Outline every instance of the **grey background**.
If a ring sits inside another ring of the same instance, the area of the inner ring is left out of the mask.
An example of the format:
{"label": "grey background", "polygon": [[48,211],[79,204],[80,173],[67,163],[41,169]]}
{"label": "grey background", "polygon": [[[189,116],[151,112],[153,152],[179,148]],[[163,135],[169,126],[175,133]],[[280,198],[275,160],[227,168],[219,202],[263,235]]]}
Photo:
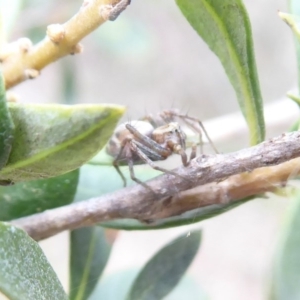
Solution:
{"label": "grey background", "polygon": [[[68,100],[63,93],[66,68],[70,68],[75,86],[75,95],[71,101],[96,103],[107,102],[127,105],[128,110],[125,119],[132,119],[140,117],[146,113],[155,113],[162,109],[176,107],[201,119],[206,120],[239,110],[233,90],[218,60],[188,24],[173,1],[146,0],[140,1],[132,0],[132,4],[115,23],[107,23],[82,41],[85,49],[83,54],[66,58],[47,67],[36,80],[24,83],[12,90],[19,95],[19,102],[64,102]],[[273,198],[254,201],[223,215],[196,225],[204,229],[204,237],[201,250],[188,273],[210,295],[210,299],[247,300],[266,299],[266,295],[272,259],[287,201]],[[285,98],[285,93],[296,85],[297,75],[295,55],[292,36],[289,28],[277,17],[277,10],[286,11],[286,1],[266,0],[262,1],[246,0],[245,3],[252,23],[253,35],[258,70],[264,102],[269,103],[275,100]],[[126,268],[138,267],[144,264],[157,250],[180,232],[191,230],[191,227],[151,232],[121,232],[114,248],[107,272],[111,274]],[[29,35],[36,41],[43,35],[47,25],[53,23],[62,23],[73,15],[82,1],[27,1],[27,6],[18,18],[11,35],[11,39]],[[67,288],[68,237],[65,233],[41,243],[41,244],[63,283]],[[273,116],[275,120],[286,112],[282,109]],[[220,124],[220,130],[226,129],[226,124]],[[286,126],[278,129],[278,132],[286,130]],[[229,142],[235,145],[236,139]]]}
{"label": "grey background", "polygon": [[[122,104],[128,106],[128,118],[136,118],[148,112],[154,113],[162,109],[176,106],[184,111],[191,111],[203,120],[238,110],[234,92],[218,59],[198,36],[181,14],[174,1],[164,1],[152,0],[134,1],[117,22],[107,23],[83,40],[84,50],[83,54],[60,61],[43,70],[42,76],[35,80],[19,86],[13,89],[21,95],[21,101],[42,101],[46,102],[65,101],[60,90],[63,83],[64,69],[66,65],[70,66],[76,82],[76,102],[106,102]],[[296,63],[291,32],[287,25],[282,22],[277,15],[277,10],[287,10],[285,1],[249,1],[244,1],[252,22],[256,59],[263,97],[266,103],[281,97],[296,84]],[[21,17],[13,36],[18,37],[29,33],[36,39],[43,34],[46,26],[50,23],[60,23],[70,17],[78,8],[80,1],[67,1],[63,4],[57,1],[35,6],[32,3],[42,1],[31,1],[30,7],[22,13]],[[34,28],[38,24],[42,24],[38,28]]]}

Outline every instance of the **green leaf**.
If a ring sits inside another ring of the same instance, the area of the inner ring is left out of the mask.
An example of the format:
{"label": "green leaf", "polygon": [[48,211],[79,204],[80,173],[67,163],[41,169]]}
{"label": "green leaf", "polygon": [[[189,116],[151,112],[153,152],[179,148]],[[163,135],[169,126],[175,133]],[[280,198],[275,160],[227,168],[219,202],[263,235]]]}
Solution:
{"label": "green leaf", "polygon": [[44,211],[44,210],[66,205],[72,202],[76,192],[79,176],[79,171],[78,169],[71,172],[53,178],[20,183],[10,186],[4,187],[0,187],[0,220],[5,221]]}
{"label": "green leaf", "polygon": [[1,131],[0,138],[0,170],[5,166],[8,160],[11,151],[14,135],[14,125],[9,111],[7,107],[6,97],[5,90],[5,84],[1,73],[0,76],[0,133]]}
{"label": "green leaf", "polygon": [[300,280],[300,190],[291,201],[290,206],[285,217],[285,223],[282,232],[275,258],[272,287],[272,295],[271,299],[276,300],[296,300],[300,299],[300,288],[299,284]]}
{"label": "green leaf", "polygon": [[124,108],[120,106],[103,104],[104,105],[76,105],[72,106],[60,105],[22,104],[10,103],[9,106],[15,127],[15,137],[10,157],[8,163],[0,172],[0,179],[5,180],[11,180],[15,182],[54,177],[76,169],[93,157],[105,144],[112,134],[116,123],[123,113]]}
{"label": "green leaf", "polygon": [[5,223],[0,223],[0,291],[10,299],[13,300],[30,300],[37,299],[42,300],[57,299],[61,300],[68,299],[57,277],[38,244],[29,237],[24,231]]}
{"label": "green leaf", "polygon": [[127,297],[128,300],[144,300],[157,299],[155,300],[163,299],[178,283],[196,255],[200,245],[201,235],[201,231],[195,231],[188,234],[183,235],[170,243],[158,252],[144,267],[135,280]]}
{"label": "green leaf", "polygon": [[177,4],[190,24],[203,39],[214,53],[218,56],[234,88],[242,111],[246,119],[250,132],[250,141],[252,145],[262,142],[265,136],[265,130],[262,100],[257,73],[253,48],[252,36],[250,22],[247,13],[243,4],[240,0],[176,0]]}
{"label": "green leaf", "polygon": [[211,299],[207,294],[201,287],[197,281],[187,275],[188,276],[184,276],[177,286],[175,287],[173,291],[172,291],[163,299],[165,300],[184,299],[203,300],[207,300]]}
{"label": "green leaf", "polygon": [[290,92],[288,92],[287,95],[290,99],[294,101],[298,106],[299,108],[300,106],[300,100],[299,96],[296,95]]}
{"label": "green leaf", "polygon": [[[98,284],[96,288],[92,294],[89,298],[89,300],[97,300],[102,299],[109,300],[124,299],[126,294],[128,294],[130,287],[137,276],[139,272],[139,269],[135,268],[133,269],[127,269],[114,272],[104,276]],[[184,299],[201,300],[205,300],[209,299],[204,291],[200,288],[199,283],[191,278],[187,273],[187,276],[184,276],[177,286],[163,299],[165,300]]]}
{"label": "green leaf", "polygon": [[119,270],[116,272],[105,274],[98,283],[95,289],[89,298],[89,300],[97,300],[101,299],[110,300],[122,299],[123,300],[129,291],[131,285],[138,274],[140,269],[135,268],[133,269]]}
{"label": "green leaf", "polygon": [[93,227],[88,227],[75,230],[71,232],[71,248],[70,271],[70,300],[80,300],[87,299],[94,289],[105,267],[109,257],[111,249],[111,245],[107,239],[104,229],[95,226]]}
{"label": "green leaf", "polygon": [[295,41],[296,53],[297,57],[298,77],[298,88],[300,91],[300,21],[299,23],[300,17],[300,2],[297,0],[289,0],[289,12],[294,16],[291,16],[292,26],[291,26],[293,30],[295,38],[294,41]]}

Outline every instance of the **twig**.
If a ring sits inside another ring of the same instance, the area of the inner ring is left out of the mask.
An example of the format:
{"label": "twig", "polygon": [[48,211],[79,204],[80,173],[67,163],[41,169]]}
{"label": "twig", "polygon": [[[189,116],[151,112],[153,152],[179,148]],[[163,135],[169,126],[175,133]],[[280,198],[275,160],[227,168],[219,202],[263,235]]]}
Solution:
{"label": "twig", "polygon": [[218,204],[226,204],[246,198],[255,195],[259,196],[266,192],[275,192],[280,188],[285,187],[288,180],[296,176],[300,173],[300,158],[296,158],[276,166],[270,167],[265,167],[253,170],[254,171],[231,176],[227,179],[221,182],[202,185],[186,191],[174,196],[159,209],[154,205],[151,213],[153,216],[153,221],[163,219],[172,216],[176,216],[193,209]]}
{"label": "twig", "polygon": [[6,89],[10,88],[27,79],[32,79],[38,76],[41,69],[62,57],[70,54],[81,53],[82,47],[79,43],[82,39],[98,27],[107,20],[115,20],[119,15],[127,6],[131,0],[85,0],[77,14],[64,24],[53,24],[48,26],[46,37],[40,42],[33,47],[28,39],[21,39],[14,43],[6,45],[1,51],[0,58],[3,62],[2,66],[3,74],[5,79]]}
{"label": "twig", "polygon": [[[13,224],[22,228],[30,234],[34,239],[39,240],[53,235],[65,230],[88,226],[101,222],[116,219],[129,218],[143,220],[153,220],[179,214],[192,209],[217,203],[233,201],[244,197],[274,189],[274,184],[286,182],[290,175],[296,175],[299,169],[300,158],[289,161],[300,156],[300,132],[291,132],[272,139],[253,147],[241,150],[237,152],[221,155],[202,156],[193,160],[188,167],[180,167],[175,171],[182,177],[164,174],[146,183],[155,193],[139,185],[135,185],[104,196],[50,210],[37,214],[12,221]],[[211,193],[210,185],[199,187],[204,198],[195,198],[195,194],[191,197],[188,192],[181,197],[173,196],[197,186],[220,181],[225,178],[229,179],[214,186],[220,185],[221,197],[220,193],[214,197],[207,198]],[[277,167],[258,169],[264,167],[277,165],[288,162]],[[244,187],[239,192],[232,193],[239,190],[239,184]],[[227,178],[236,174],[242,174],[237,177]],[[223,189],[227,184],[232,184],[227,189]],[[247,182],[252,184],[247,186]]]}

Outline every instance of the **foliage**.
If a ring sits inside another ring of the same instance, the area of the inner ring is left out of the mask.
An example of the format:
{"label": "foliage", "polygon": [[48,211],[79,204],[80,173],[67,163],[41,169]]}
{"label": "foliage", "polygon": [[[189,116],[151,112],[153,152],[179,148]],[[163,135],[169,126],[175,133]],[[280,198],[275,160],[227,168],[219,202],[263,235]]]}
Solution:
{"label": "foliage", "polygon": [[299,270],[300,266],[299,261],[299,253],[300,235],[298,229],[300,225],[300,195],[298,190],[297,193],[292,197],[290,206],[286,216],[285,223],[282,229],[279,246],[276,253],[273,273],[273,277],[271,293],[271,299],[299,299],[300,293],[298,282],[299,282]]}
{"label": "foliage", "polygon": [[178,238],[166,246],[147,263],[134,281],[127,297],[128,300],[159,299],[164,298],[173,288],[179,281],[196,254],[199,247],[200,239],[201,237],[200,232],[193,232],[187,236],[186,234]]}
{"label": "foliage", "polygon": [[[124,111],[124,107],[119,105],[98,104],[92,105],[26,104],[6,102],[5,80],[1,74],[0,81],[0,183],[0,221],[7,221],[33,214],[118,190],[122,187],[122,182],[111,166],[112,160],[102,149],[107,142]],[[250,21],[246,9],[241,0],[176,0],[178,7],[191,26],[218,57],[236,93],[237,99],[249,129],[250,143],[255,144],[264,140],[265,130],[262,99],[256,67]],[[71,234],[70,245],[70,291],[69,300],[100,299],[113,285],[112,281],[104,288],[102,277],[114,243],[109,237],[108,228],[128,230],[149,230],[174,227],[198,222],[225,212],[252,199],[244,198],[234,204],[228,203],[206,207],[148,225],[134,220],[119,220],[103,223],[96,226],[74,230]],[[37,243],[21,230],[2,222],[0,226],[0,291],[10,299],[68,299],[55,273]],[[168,244],[149,260],[134,279],[126,275],[129,282],[122,280],[125,286],[116,291],[121,299],[163,299],[177,286],[196,255],[201,242],[201,231],[193,231],[182,235]],[[275,260],[270,294],[272,299],[298,299],[300,292],[298,285],[299,278],[299,192],[297,192],[289,212]],[[298,62],[300,67],[299,26],[300,11],[299,0],[289,0],[291,14],[280,15],[292,28],[295,34]],[[76,85],[72,81],[72,73],[69,68],[65,84],[65,92],[66,102],[71,103],[75,94]],[[18,21],[18,14],[21,7],[20,1],[15,1],[6,17],[10,16],[6,26],[11,27],[13,23]],[[159,172],[137,165],[136,172],[138,177],[143,180],[147,180],[157,175]],[[125,167],[122,167],[129,183],[132,184]],[[6,34],[3,26],[1,30],[1,42]],[[186,298],[195,296],[186,292]],[[300,97],[292,95],[296,100]]]}
{"label": "foliage", "polygon": [[243,4],[240,0],[232,1],[213,0],[205,1],[193,0],[189,1],[181,0],[177,0],[177,3],[184,15],[192,26],[219,58],[235,90],[242,111],[248,124],[252,145],[263,141],[265,133],[262,100],[256,69],[250,23],[248,16]]}
{"label": "foliage", "polygon": [[43,253],[38,244],[31,239],[26,233],[19,229],[4,223],[0,223],[0,239],[1,243],[0,260],[0,290],[10,299],[46,299],[68,299],[55,273]]}

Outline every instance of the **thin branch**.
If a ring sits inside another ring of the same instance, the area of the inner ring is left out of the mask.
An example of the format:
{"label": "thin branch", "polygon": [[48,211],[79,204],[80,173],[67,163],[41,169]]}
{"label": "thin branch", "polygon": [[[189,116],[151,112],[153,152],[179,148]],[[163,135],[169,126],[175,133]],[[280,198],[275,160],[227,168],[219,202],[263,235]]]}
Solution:
{"label": "thin branch", "polygon": [[7,90],[8,89],[27,79],[32,79],[38,76],[41,69],[53,62],[64,56],[82,52],[82,47],[79,43],[82,39],[97,28],[107,20],[114,20],[126,7],[130,2],[130,0],[85,0],[77,14],[64,24],[53,24],[48,26],[46,36],[43,40],[34,46],[32,46],[30,40],[26,39],[21,39],[14,43],[8,44],[1,49],[0,58],[3,62],[2,67],[3,73],[5,80]]}
{"label": "thin branch", "polygon": [[[289,177],[298,174],[300,159],[291,160],[300,156],[300,132],[292,132],[277,137],[250,148],[245,149],[232,153],[221,155],[202,156],[193,160],[188,167],[181,167],[175,170],[180,176],[175,177],[169,174],[164,174],[146,183],[152,191],[140,185],[136,185],[104,196],[50,210],[37,214],[12,221],[13,224],[22,228],[30,234],[34,239],[39,240],[56,234],[62,231],[96,224],[100,222],[116,219],[129,218],[143,220],[154,220],[180,214],[189,210],[213,204],[234,201],[250,195],[274,189],[274,185],[285,183]],[[212,196],[211,186],[218,189],[217,193]],[[172,197],[182,191],[187,191],[181,196]],[[197,186],[195,190],[188,190]],[[270,166],[280,165],[274,168]],[[212,185],[213,182],[221,182]]]}
{"label": "thin branch", "polygon": [[261,195],[266,192],[275,192],[280,188],[285,187],[288,180],[296,176],[300,173],[300,158],[296,158],[276,166],[259,168],[252,171],[231,176],[222,182],[216,183],[215,182],[196,187],[190,190],[184,191],[179,194],[174,196],[160,208],[153,206],[151,213],[153,217],[152,221],[158,220],[173,216],[177,216],[181,214],[194,209],[211,205],[231,203],[255,195]]}

